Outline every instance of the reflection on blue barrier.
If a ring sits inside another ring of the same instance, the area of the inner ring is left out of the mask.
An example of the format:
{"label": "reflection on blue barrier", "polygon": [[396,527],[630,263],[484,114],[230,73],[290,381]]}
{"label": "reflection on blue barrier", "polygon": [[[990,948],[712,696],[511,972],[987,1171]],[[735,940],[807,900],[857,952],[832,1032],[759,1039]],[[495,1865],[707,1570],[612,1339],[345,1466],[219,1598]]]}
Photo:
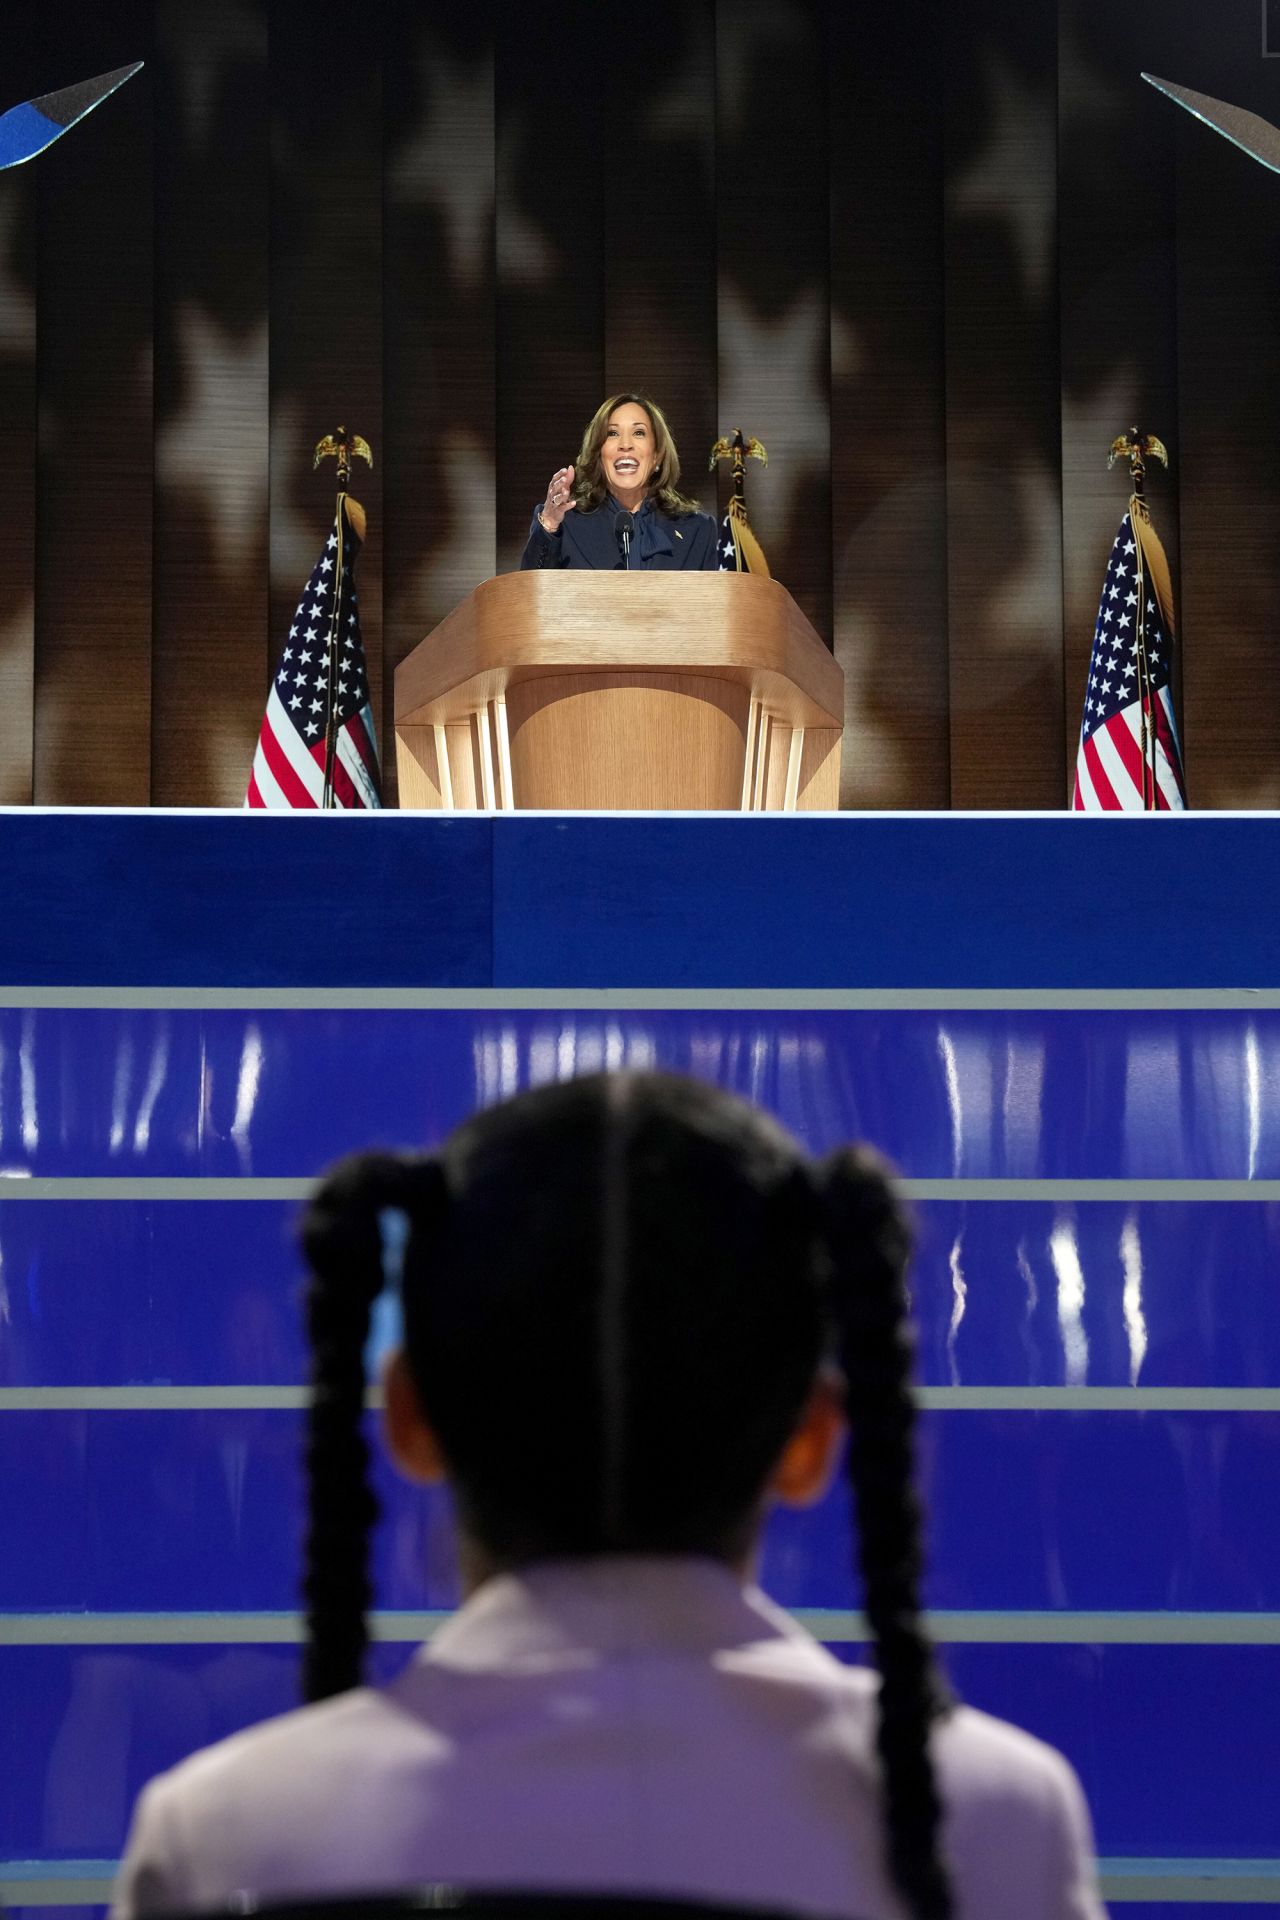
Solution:
{"label": "reflection on blue barrier", "polygon": [[855,1137],[873,1139],[909,1175],[937,1178],[1280,1179],[1280,1011],[998,1011],[582,1011],[512,1012],[352,1009],[322,1011],[0,1008],[0,1171],[41,1175],[311,1176],[354,1144],[373,1139],[432,1145],[468,1113],[527,1086],[620,1066],[692,1072],[771,1108],[815,1151]]}
{"label": "reflection on blue barrier", "polygon": [[[770,823],[741,861],[741,823],[567,821],[337,823],[362,862],[335,892],[331,836],[294,823],[91,816],[80,824],[31,815],[0,841],[30,924],[0,928],[0,979],[88,988],[85,996],[0,991],[0,1682],[12,1764],[0,1763],[0,1860],[101,1864],[115,1857],[136,1789],[159,1766],[297,1698],[297,1647],[244,1641],[245,1615],[291,1618],[297,1605],[301,1343],[295,1224],[300,1192],[329,1161],[367,1142],[433,1144],[467,1113],[522,1087],[616,1065],[691,1071],[766,1104],[817,1151],[854,1136],[876,1140],[915,1185],[918,1251],[911,1282],[922,1383],[921,1475],[933,1514],[928,1604],[990,1621],[986,1643],[948,1645],[945,1660],[962,1695],[1062,1745],[1085,1779],[1104,1852],[1124,1860],[1264,1860],[1280,1856],[1280,1825],[1268,1771],[1280,1569],[1280,1302],[1280,1159],[1280,1008],[1266,992],[1212,1003],[1212,989],[1266,985],[1280,944],[1280,907],[1240,891],[1275,824],[1187,819],[1154,846],[1157,867],[1176,843],[1202,908],[1140,943],[1102,926],[1088,888],[1134,839],[1063,836],[1064,822]],[[458,1598],[448,1499],[403,1488],[380,1464],[375,1589],[383,1609],[448,1609]],[[842,1492],[809,1511],[771,1517],[760,1568],[768,1590],[796,1609],[849,1614],[859,1601]],[[1075,1613],[1185,1624],[1180,1644],[1056,1644],[1034,1624]],[[107,1615],[93,1645],[5,1643],[6,1615]],[[112,1643],[109,1615],[217,1616],[195,1645]],[[321,901],[342,928],[315,975],[295,936],[300,903]],[[259,982],[341,987],[330,1005],[249,1003],[240,991]],[[1229,1614],[1259,1625],[1255,1645],[1195,1632],[1197,1618]],[[404,981],[442,989],[440,1004],[376,1005],[377,990]],[[868,987],[932,984],[937,1003],[877,1004]],[[1080,985],[1132,988],[1122,1004],[1068,1004]],[[639,982],[655,992],[606,1006],[584,990]],[[1126,1904],[1131,1920],[1198,1913],[1183,1894],[1174,1906]],[[813,1004],[811,986],[848,988],[851,1005]],[[1133,977],[1136,953],[1159,955],[1161,981]],[[130,1004],[107,1004],[106,983],[142,982]],[[1195,1005],[1150,995],[1154,983],[1197,990]],[[373,1668],[388,1674],[409,1650],[380,1644]],[[766,1005],[740,1003],[753,980],[780,989]],[[662,997],[692,984],[696,1005]]]}
{"label": "reflection on blue barrier", "polygon": [[[1264,1858],[1274,1851],[1274,1782],[1264,1757],[1274,1750],[1274,1647],[993,1646],[946,1647],[943,1662],[959,1692],[972,1704],[1016,1721],[1066,1752],[1080,1774],[1094,1812],[1101,1852],[1124,1856]],[[0,1803],[0,1849],[10,1858],[113,1856],[129,1805],[149,1774],[246,1722],[288,1709],[296,1700],[298,1657],[291,1647],[0,1648],[0,1688],[13,1721],[25,1729],[27,1762],[13,1772]],[[373,1670],[387,1677],[409,1656],[404,1647],[375,1647]]]}
{"label": "reflection on blue barrier", "polygon": [[[928,1199],[913,1205],[918,1245],[911,1285],[920,1381],[929,1386],[1263,1388],[1280,1382],[1280,1292],[1274,1284],[1280,1250],[1280,1202],[1101,1201],[1082,1203],[1020,1198],[1015,1189],[1005,1201]],[[0,1386],[291,1385],[304,1377],[295,1201],[9,1200],[0,1197]]]}
{"label": "reflection on blue barrier", "polygon": [[[975,1409],[927,1412],[922,1423],[919,1472],[932,1513],[928,1605],[960,1609],[1196,1609],[1280,1612],[1280,1454],[1275,1413],[1025,1412]],[[0,1415],[0,1507],[7,1515],[0,1609],[107,1612],[289,1610],[298,1604],[301,1427],[297,1412],[220,1410],[108,1412],[51,1410]],[[411,1610],[455,1605],[452,1522],[443,1493],[411,1489],[382,1466],[376,1476],[384,1512],[374,1551],[375,1591],[384,1607]],[[782,1603],[806,1609],[857,1606],[844,1493],[838,1485],[819,1507],[774,1515],[764,1548],[763,1583]]]}

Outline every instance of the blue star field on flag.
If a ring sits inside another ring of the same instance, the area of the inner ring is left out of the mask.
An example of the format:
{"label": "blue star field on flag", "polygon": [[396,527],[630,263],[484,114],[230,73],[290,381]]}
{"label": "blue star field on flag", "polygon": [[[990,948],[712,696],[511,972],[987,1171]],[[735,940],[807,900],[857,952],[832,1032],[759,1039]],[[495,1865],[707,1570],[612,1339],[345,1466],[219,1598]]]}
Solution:
{"label": "blue star field on flag", "polygon": [[720,527],[718,546],[718,570],[723,571],[749,570],[746,565],[745,555],[741,557],[734,539],[730,516],[726,512]]}

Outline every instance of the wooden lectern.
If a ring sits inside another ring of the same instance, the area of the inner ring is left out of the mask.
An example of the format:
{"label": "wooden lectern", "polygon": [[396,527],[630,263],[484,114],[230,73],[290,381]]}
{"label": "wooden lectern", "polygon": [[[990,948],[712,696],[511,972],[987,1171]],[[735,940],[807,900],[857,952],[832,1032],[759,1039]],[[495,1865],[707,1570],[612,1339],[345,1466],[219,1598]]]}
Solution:
{"label": "wooden lectern", "polygon": [[644,809],[811,810],[837,807],[844,675],[785,589],[773,579],[745,574],[560,571],[515,572],[485,581],[408,656],[395,673],[395,724],[401,807],[421,809]]}

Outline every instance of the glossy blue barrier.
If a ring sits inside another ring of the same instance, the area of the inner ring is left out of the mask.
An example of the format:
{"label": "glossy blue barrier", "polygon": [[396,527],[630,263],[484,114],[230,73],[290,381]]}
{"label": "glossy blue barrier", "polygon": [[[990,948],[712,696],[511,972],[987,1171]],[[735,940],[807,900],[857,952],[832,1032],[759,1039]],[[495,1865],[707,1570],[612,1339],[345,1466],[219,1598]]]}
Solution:
{"label": "glossy blue barrier", "polygon": [[[1218,1609],[1280,1613],[1280,1451],[1275,1414],[973,1411],[927,1412],[921,1436],[921,1480],[933,1514],[927,1604],[958,1609]],[[301,1429],[296,1412],[191,1409],[187,1411],[10,1411],[0,1419],[0,1510],[7,1514],[0,1607],[9,1611],[281,1610],[297,1604]],[[385,1469],[377,1476],[385,1517],[374,1555],[375,1589],[383,1606],[410,1609],[451,1605],[455,1594],[442,1496],[418,1494]],[[844,1490],[838,1484],[818,1508],[776,1516],[764,1564],[765,1585],[785,1604],[808,1608],[856,1607]]]}
{"label": "glossy blue barrier", "polygon": [[544,1012],[333,1010],[93,1010],[47,1008],[0,1009],[0,1166],[41,1175],[312,1175],[357,1140],[434,1143],[470,1110],[520,1086],[613,1063],[697,1072],[771,1107],[816,1151],[853,1137],[872,1138],[911,1176],[980,1178],[1280,1178],[1280,1008],[1209,1011],[846,1011],[622,1009],[606,1013],[564,1007]]}
{"label": "glossy blue barrier", "polygon": [[844,816],[340,816],[135,813],[6,811],[0,883],[26,910],[0,924],[0,980],[72,984],[582,986],[1103,988],[1267,985],[1274,977],[1276,904],[1265,881],[1275,861],[1276,820],[1270,816],[1089,817],[922,814]]}
{"label": "glossy blue barrier", "polygon": [[[1274,1202],[1095,1201],[1072,1203],[1013,1197],[1007,1200],[920,1201],[913,1208],[919,1245],[912,1279],[920,1380],[930,1386],[1238,1387],[1265,1387],[1280,1378],[1280,1289],[1276,1284],[1280,1207]],[[294,1245],[297,1203],[277,1200],[164,1201],[95,1199],[0,1202],[0,1270],[5,1276],[8,1320],[0,1344],[0,1386],[275,1385],[301,1381],[306,1364],[298,1305],[302,1280]]]}
{"label": "glossy blue barrier", "polygon": [[[943,1662],[966,1700],[1024,1725],[1066,1752],[1080,1773],[1093,1810],[1103,1855],[1257,1858],[1274,1853],[1274,1648],[1111,1646],[948,1646]],[[0,1649],[0,1689],[30,1743],[0,1793],[0,1842],[11,1858],[108,1857],[118,1844],[123,1810],[150,1774],[247,1721],[285,1710],[296,1702],[297,1651],[283,1646],[216,1646]],[[374,1671],[387,1675],[408,1657],[404,1647],[379,1646]]]}
{"label": "glossy blue barrier", "polygon": [[[288,1634],[297,1591],[299,1409],[286,1403],[303,1375],[292,1226],[303,1184],[336,1155],[374,1139],[431,1143],[473,1107],[519,1087],[608,1064],[675,1066],[760,1099],[817,1150],[855,1134],[878,1140],[919,1190],[913,1295],[926,1406],[920,1466],[934,1515],[928,1589],[952,1674],[963,1695],[1056,1741],[1079,1767],[1127,1914],[1193,1916],[1202,1863],[1236,1912],[1241,1863],[1278,1861],[1280,1830],[1267,1770],[1280,1618],[1280,992],[1280,903],[1265,884],[1278,824],[1269,818],[1089,822],[992,818],[356,820],[0,814],[0,886],[23,905],[0,928],[0,1901],[24,1861],[99,1885],[142,1779],[192,1747],[294,1699],[296,1648],[244,1641],[251,1615]],[[435,1610],[455,1599],[448,1504],[410,1495],[379,1470],[386,1513],[375,1556],[380,1607]],[[840,1491],[812,1512],[771,1521],[762,1577],[786,1605],[848,1616],[858,1603]],[[1128,1899],[1133,1861],[1190,1863],[1174,1904]],[[61,1614],[77,1618],[98,1644],[56,1644]],[[202,1644],[163,1644],[203,1613]],[[380,1646],[374,1665],[386,1672],[405,1649]]]}

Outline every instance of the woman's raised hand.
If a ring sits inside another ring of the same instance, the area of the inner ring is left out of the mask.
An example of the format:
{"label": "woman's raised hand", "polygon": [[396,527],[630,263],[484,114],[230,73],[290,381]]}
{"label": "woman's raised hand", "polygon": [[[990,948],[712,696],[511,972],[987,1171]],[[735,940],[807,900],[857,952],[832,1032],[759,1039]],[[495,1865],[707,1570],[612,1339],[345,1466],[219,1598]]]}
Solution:
{"label": "woman's raised hand", "polygon": [[566,466],[554,474],[549,484],[546,497],[539,511],[539,518],[546,531],[554,533],[558,530],[566,513],[576,506],[572,491],[575,470],[573,466]]}

